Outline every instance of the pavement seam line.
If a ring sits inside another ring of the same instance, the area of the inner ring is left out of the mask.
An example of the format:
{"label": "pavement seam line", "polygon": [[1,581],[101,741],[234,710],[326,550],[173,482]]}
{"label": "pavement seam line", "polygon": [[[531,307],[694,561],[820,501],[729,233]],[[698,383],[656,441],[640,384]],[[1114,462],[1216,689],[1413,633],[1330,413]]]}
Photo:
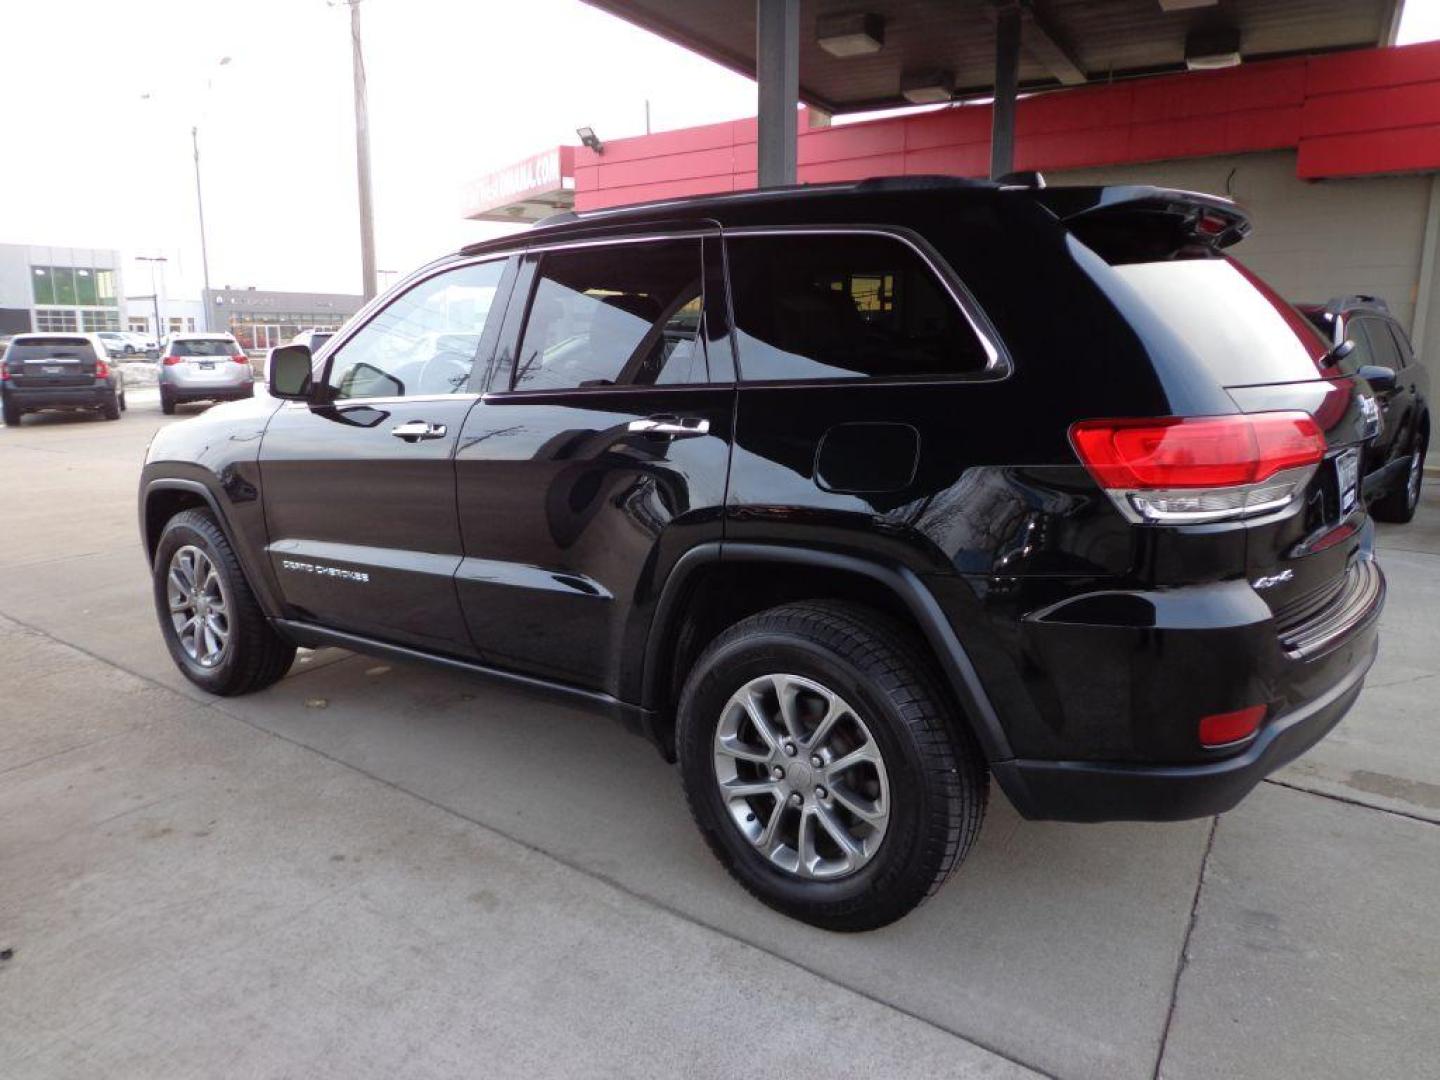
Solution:
{"label": "pavement seam line", "polygon": [[1440,826],[1440,822],[1411,812],[1380,806],[1358,799],[1330,792],[1306,788],[1295,783],[1268,777],[1263,782],[1288,790],[1391,816],[1397,817],[1431,826]]}
{"label": "pavement seam line", "polygon": [[1212,817],[1200,865],[1188,920],[1177,959],[1168,1006],[1152,1075],[1152,1080],[1160,1080],[1161,1071],[1177,1006],[1181,980],[1188,965],[1188,949],[1198,918],[1199,905],[1218,826],[1219,816]]}
{"label": "pavement seam line", "polygon": [[78,644],[70,642],[0,610],[0,616],[60,646],[74,650],[98,662],[123,671],[159,689],[260,733],[315,755],[327,761],[518,846],[546,860],[601,883],[649,907],[755,951],[857,997],[967,1043],[991,1055],[1048,1080],[1059,1080],[1056,1075],[976,1038],[848,984],[796,960],[636,890],[618,880],[543,849],[496,826],[466,814],[287,735],[262,726],[222,707],[224,699],[209,701],[193,699],[149,676],[107,659]]}

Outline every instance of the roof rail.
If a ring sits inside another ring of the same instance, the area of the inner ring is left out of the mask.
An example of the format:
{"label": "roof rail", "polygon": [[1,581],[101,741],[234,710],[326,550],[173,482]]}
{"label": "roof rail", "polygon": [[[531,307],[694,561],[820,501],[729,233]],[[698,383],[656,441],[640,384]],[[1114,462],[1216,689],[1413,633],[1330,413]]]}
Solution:
{"label": "roof rail", "polygon": [[537,228],[579,220],[580,214],[573,209],[557,211],[542,218],[535,222],[532,228]]}

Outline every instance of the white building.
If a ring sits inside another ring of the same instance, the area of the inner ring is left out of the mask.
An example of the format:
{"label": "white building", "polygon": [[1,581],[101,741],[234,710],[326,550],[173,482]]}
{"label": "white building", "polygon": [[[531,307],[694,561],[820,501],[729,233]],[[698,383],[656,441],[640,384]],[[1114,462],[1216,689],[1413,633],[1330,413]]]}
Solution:
{"label": "white building", "polygon": [[0,334],[40,331],[90,331],[122,329],[121,313],[126,310],[119,254],[116,250],[9,244],[0,244]]}

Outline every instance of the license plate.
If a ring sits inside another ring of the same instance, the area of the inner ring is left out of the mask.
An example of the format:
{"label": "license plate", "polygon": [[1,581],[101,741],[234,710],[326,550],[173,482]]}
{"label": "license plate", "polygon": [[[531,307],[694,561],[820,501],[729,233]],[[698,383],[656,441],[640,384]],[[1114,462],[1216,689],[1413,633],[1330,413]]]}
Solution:
{"label": "license plate", "polygon": [[43,374],[56,375],[61,374],[65,371],[63,367],[56,365],[46,365],[42,367]]}
{"label": "license plate", "polygon": [[214,363],[210,361],[203,361],[198,364],[199,370],[214,370]]}
{"label": "license plate", "polygon": [[1336,464],[1341,517],[1346,516],[1354,509],[1358,501],[1359,491],[1359,471],[1360,453],[1358,449],[1348,449],[1337,457]]}

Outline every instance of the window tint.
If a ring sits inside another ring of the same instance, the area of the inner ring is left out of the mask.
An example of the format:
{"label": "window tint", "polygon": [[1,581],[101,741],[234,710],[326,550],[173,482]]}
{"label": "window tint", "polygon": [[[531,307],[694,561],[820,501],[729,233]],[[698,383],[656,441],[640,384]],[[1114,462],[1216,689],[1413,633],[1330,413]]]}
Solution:
{"label": "window tint", "polygon": [[[1367,362],[1387,367],[1397,371],[1402,367],[1400,355],[1393,338],[1383,320],[1369,318],[1351,319],[1350,328],[1352,338],[1361,328],[1368,340],[1369,350],[1373,360]],[[1342,365],[1349,371],[1357,370],[1358,364],[1353,369],[1348,362]]]}
{"label": "window tint", "polygon": [[973,373],[986,368],[988,355],[951,295],[929,265],[907,245],[891,237],[864,234],[798,235],[790,236],[735,236],[728,241],[727,250],[742,373],[746,381],[875,378]]}
{"label": "window tint", "polygon": [[5,353],[5,360],[15,363],[51,358],[87,361],[94,360],[96,355],[91,342],[83,338],[32,338],[10,344]]}
{"label": "window tint", "polygon": [[514,388],[525,389],[700,383],[709,381],[700,333],[703,300],[701,243],[698,238],[583,248],[546,253],[540,259],[536,283],[516,365]]}
{"label": "window tint", "polygon": [[446,394],[464,391],[468,385],[473,363],[504,269],[504,261],[492,261],[454,269],[418,283],[386,306],[333,355],[328,381],[338,399]]}
{"label": "window tint", "polygon": [[215,357],[230,357],[240,352],[238,345],[230,339],[182,339],[171,342],[170,353],[176,356]]}

